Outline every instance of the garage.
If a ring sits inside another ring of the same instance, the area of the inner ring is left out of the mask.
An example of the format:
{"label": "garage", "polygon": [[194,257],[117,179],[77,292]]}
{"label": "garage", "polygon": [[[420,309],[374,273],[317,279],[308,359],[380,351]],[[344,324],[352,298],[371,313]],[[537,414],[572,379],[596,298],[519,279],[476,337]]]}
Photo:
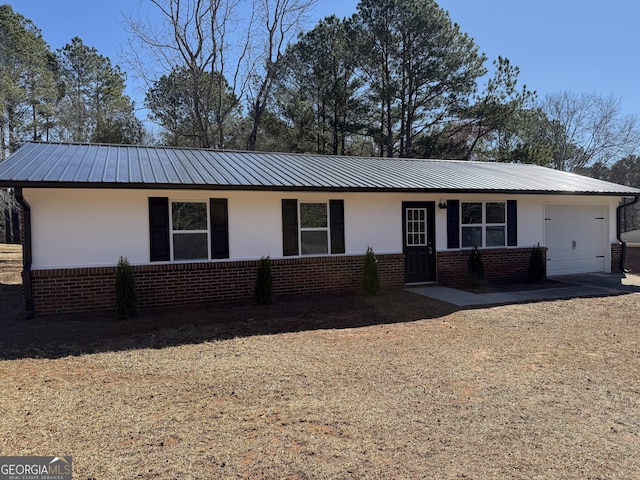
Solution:
{"label": "garage", "polygon": [[608,209],[606,205],[576,205],[559,204],[545,206],[545,245],[547,249],[547,272],[549,276],[581,273],[604,272],[607,251],[606,214]]}

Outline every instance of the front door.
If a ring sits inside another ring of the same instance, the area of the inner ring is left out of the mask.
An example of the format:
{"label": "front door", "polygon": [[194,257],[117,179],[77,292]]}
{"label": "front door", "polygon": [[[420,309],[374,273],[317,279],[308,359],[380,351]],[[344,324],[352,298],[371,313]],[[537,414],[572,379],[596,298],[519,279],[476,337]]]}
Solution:
{"label": "front door", "polygon": [[435,202],[403,202],[403,252],[405,256],[405,283],[416,283],[436,281],[435,254]]}

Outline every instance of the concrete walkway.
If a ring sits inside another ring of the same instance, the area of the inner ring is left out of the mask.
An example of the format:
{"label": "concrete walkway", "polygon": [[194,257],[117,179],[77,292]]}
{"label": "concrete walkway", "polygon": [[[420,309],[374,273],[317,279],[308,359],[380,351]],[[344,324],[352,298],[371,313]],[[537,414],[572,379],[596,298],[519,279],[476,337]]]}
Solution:
{"label": "concrete walkway", "polygon": [[585,274],[550,277],[550,279],[559,282],[558,287],[519,291],[483,293],[478,294],[442,286],[431,286],[407,288],[407,291],[461,307],[489,305],[497,305],[585,297],[611,296],[629,293],[640,292],[640,276],[636,275],[620,274],[591,273]]}

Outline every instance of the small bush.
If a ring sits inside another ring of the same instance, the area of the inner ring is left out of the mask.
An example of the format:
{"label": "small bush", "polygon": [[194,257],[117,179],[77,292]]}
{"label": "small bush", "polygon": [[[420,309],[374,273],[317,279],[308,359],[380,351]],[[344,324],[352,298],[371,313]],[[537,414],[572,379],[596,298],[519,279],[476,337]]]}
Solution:
{"label": "small bush", "polygon": [[262,304],[272,304],[274,301],[274,297],[272,283],[271,261],[269,256],[259,259],[256,282],[254,292],[257,303]]}
{"label": "small bush", "polygon": [[363,271],[363,291],[369,295],[375,295],[379,293],[380,287],[379,271],[377,261],[371,247],[368,247],[365,257]]}
{"label": "small bush", "polygon": [[543,254],[544,250],[539,243],[533,249],[530,258],[528,268],[527,277],[529,282],[533,283],[540,282],[546,279],[546,262]]}
{"label": "small bush", "polygon": [[133,270],[126,257],[120,257],[116,269],[115,283],[116,301],[116,314],[118,319],[123,320],[134,316],[137,312],[137,299],[134,275]]}
{"label": "small bush", "polygon": [[476,245],[473,250],[469,255],[467,272],[467,280],[470,286],[474,287],[478,287],[484,284],[484,269],[481,254]]}

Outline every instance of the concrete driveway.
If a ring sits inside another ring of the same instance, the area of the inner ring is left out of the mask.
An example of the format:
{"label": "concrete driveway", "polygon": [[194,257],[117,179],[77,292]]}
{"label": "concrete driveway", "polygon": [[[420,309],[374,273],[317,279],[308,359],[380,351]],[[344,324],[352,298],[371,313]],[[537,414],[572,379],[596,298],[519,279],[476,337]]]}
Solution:
{"label": "concrete driveway", "polygon": [[474,293],[443,286],[431,286],[408,288],[407,291],[461,307],[508,304],[571,298],[607,296],[640,292],[640,275],[622,274],[590,273],[582,274],[548,277],[559,283],[558,287],[518,291],[483,293]]}

